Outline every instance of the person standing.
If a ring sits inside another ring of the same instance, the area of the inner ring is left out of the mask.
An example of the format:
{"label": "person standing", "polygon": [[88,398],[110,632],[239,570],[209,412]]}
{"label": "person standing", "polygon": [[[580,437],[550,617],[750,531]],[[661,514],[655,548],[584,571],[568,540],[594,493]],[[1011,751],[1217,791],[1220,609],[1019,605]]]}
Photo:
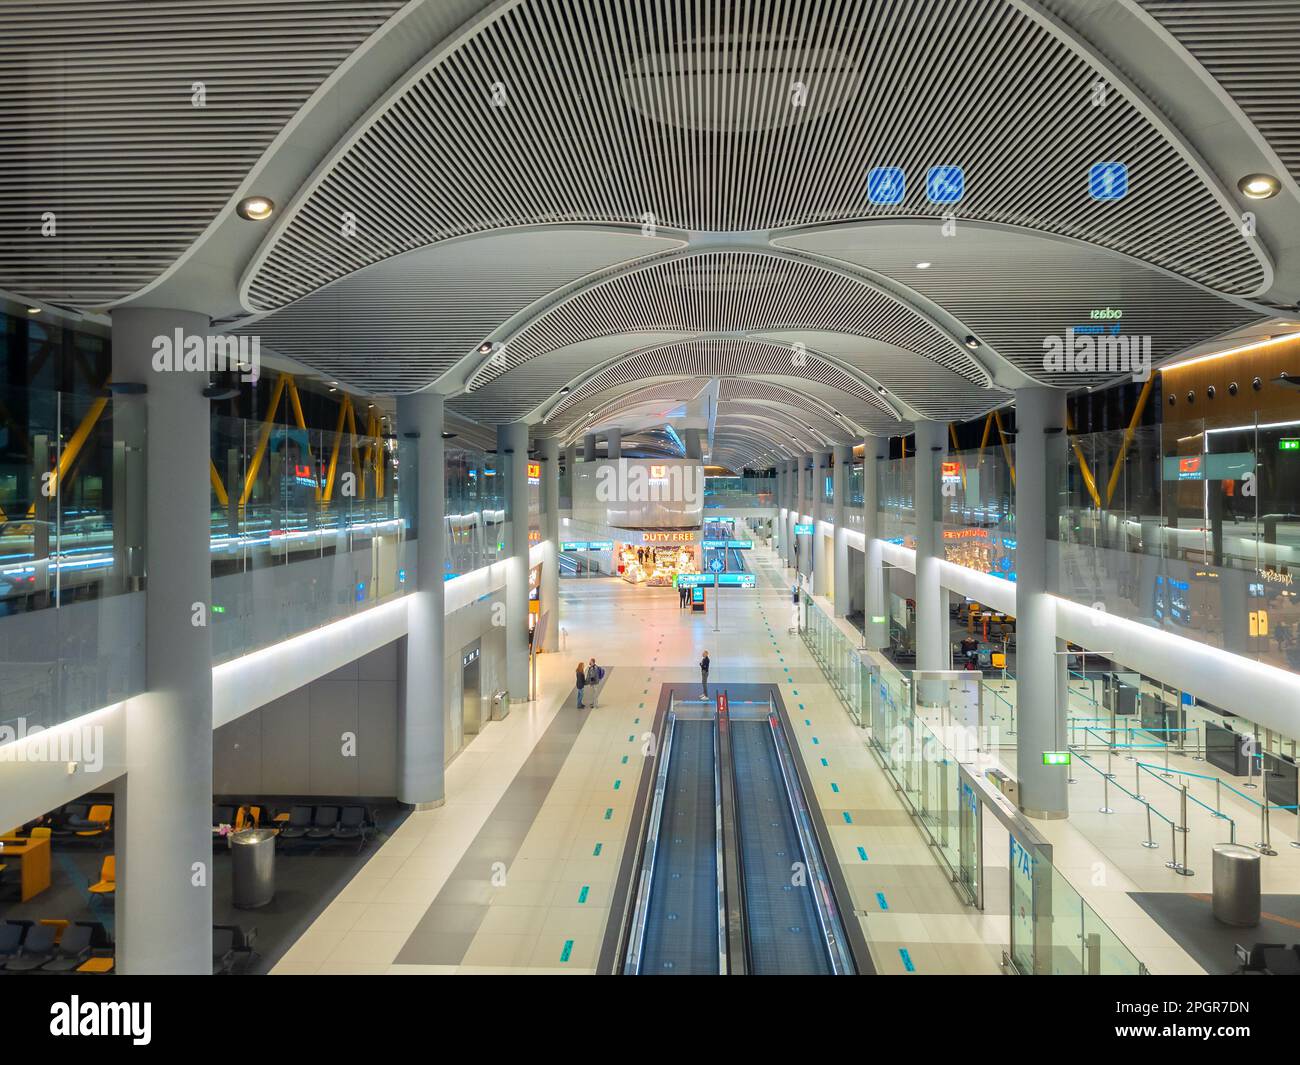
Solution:
{"label": "person standing", "polygon": [[584,668],[584,664],[580,661],[577,665],[575,682],[577,691],[577,708],[582,710],[583,706],[584,689],[586,685],[586,673]]}
{"label": "person standing", "polygon": [[589,662],[586,673],[587,686],[592,687],[592,701],[590,705],[594,710],[598,705],[599,685],[604,676],[605,670],[598,665],[594,657]]}
{"label": "person standing", "polygon": [[708,683],[710,664],[709,652],[705,650],[699,665],[701,673],[702,693],[705,699],[709,698]]}

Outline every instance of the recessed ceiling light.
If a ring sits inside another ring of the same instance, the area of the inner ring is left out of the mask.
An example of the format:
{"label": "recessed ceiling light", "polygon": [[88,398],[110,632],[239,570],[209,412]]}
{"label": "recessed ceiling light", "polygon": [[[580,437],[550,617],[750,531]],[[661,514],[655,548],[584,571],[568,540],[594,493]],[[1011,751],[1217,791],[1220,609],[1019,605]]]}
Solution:
{"label": "recessed ceiling light", "polygon": [[969,335],[964,338],[964,343],[969,349],[974,350],[979,347],[979,342],[973,335]]}
{"label": "recessed ceiling light", "polygon": [[924,270],[930,268],[932,264],[926,261],[916,263],[916,268]]}
{"label": "recessed ceiling light", "polygon": [[28,315],[36,315],[41,313],[41,308],[33,306],[28,306],[26,310]]}
{"label": "recessed ceiling light", "polygon": [[483,341],[478,348],[478,352],[483,355],[490,354],[493,349],[494,344],[490,341]]}
{"label": "recessed ceiling light", "polygon": [[884,386],[877,386],[878,393],[882,394],[886,394],[887,390]]}
{"label": "recessed ceiling light", "polygon": [[565,386],[560,389],[560,394],[563,395],[568,394],[571,390],[570,386]]}
{"label": "recessed ceiling light", "polygon": [[1256,173],[1243,176],[1237,183],[1240,191],[1250,199],[1267,199],[1276,195],[1280,190],[1280,181],[1272,175]]}
{"label": "recessed ceiling light", "polygon": [[270,218],[274,212],[275,208],[274,202],[268,197],[256,195],[245,198],[239,202],[236,209],[239,216],[247,220],[258,221],[264,221]]}

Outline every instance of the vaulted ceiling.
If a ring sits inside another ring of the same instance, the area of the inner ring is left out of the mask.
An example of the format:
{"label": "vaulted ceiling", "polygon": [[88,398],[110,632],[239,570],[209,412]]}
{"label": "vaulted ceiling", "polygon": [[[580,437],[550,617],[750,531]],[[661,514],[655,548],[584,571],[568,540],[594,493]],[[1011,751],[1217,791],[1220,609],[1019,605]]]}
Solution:
{"label": "vaulted ceiling", "polygon": [[[125,303],[193,308],[332,379],[376,394],[438,389],[464,426],[527,419],[538,434],[573,439],[621,416],[654,416],[717,386],[713,461],[733,465],[907,428],[912,420],[969,418],[1006,402],[1020,385],[1098,386],[1114,375],[1047,373],[1042,344],[1107,307],[1122,309],[1124,332],[1149,336],[1157,361],[1273,316],[1294,317],[1300,294],[1300,13],[1292,0],[1165,3],[1152,0],[614,0],[158,2],[51,0],[40,5],[0,2],[8,42],[0,58],[0,288],[33,301],[99,315]],[[1089,166],[1115,160],[1128,166],[1128,194],[1107,202],[1088,194]],[[903,169],[907,187],[896,203],[871,202],[867,172],[884,165]],[[931,202],[928,169],[963,167],[960,201]],[[1248,173],[1274,174],[1283,187],[1271,201],[1245,200],[1236,182]],[[276,200],[269,224],[239,219],[233,206],[251,192]]]}

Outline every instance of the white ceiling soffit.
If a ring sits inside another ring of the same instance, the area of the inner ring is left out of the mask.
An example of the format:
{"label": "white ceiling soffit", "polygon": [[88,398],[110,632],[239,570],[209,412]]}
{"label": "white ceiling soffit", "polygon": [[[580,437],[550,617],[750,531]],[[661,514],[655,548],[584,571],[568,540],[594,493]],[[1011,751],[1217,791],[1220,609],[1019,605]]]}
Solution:
{"label": "white ceiling soffit", "polygon": [[[718,405],[719,415],[730,411],[743,413],[747,406],[774,407],[790,412],[805,425],[812,419],[826,435],[855,437],[863,432],[886,436],[899,430],[899,419],[871,401],[862,399],[810,378],[785,378],[785,385],[765,378],[746,377],[721,379]],[[712,377],[640,379],[618,382],[593,393],[587,393],[579,406],[569,406],[551,425],[568,441],[599,430],[612,418],[639,407],[648,399],[662,406],[674,402],[692,402]]]}
{"label": "white ceiling soffit", "polygon": [[276,312],[237,325],[238,331],[261,336],[263,345],[299,360],[336,379],[356,382],[375,392],[412,392],[427,386],[465,360],[484,361],[476,348],[511,320],[559,289],[614,266],[674,248],[681,242],[609,228],[569,226],[485,234],[426,247],[371,265]]}
{"label": "white ceiling soffit", "polygon": [[1261,134],[1295,180],[1300,181],[1300,29],[1300,5],[1294,0],[1140,0],[1141,7],[1170,32],[1222,87]]}
{"label": "white ceiling soffit", "polygon": [[1042,382],[1073,388],[1115,380],[1116,374],[1048,373],[1044,368],[1044,337],[1064,335],[1066,328],[1115,323],[1091,318],[1092,311],[1121,310],[1122,334],[1150,336],[1154,361],[1265,316],[1260,311],[1249,309],[1120,255],[1011,228],[959,224],[949,237],[930,224],[897,222],[886,225],[842,226],[781,237],[779,243],[890,277],[933,301],[965,323],[977,338],[1025,373]]}
{"label": "white ceiling soffit", "polygon": [[[469,383],[470,395],[460,408],[469,411],[483,400],[474,393],[490,391],[489,409],[506,402],[516,418],[554,393],[558,362],[550,356],[588,340],[630,334],[660,334],[665,341],[695,334],[741,334],[771,330],[790,330],[785,359],[797,363],[814,344],[803,340],[799,332],[850,335],[860,347],[884,346],[919,363],[928,360],[968,380],[983,384],[989,376],[959,343],[895,297],[830,265],[813,263],[785,254],[747,251],[711,251],[668,257],[616,274],[561,301],[509,338],[501,357],[486,361]],[[591,367],[578,365],[569,382]]]}
{"label": "white ceiling soffit", "polygon": [[866,402],[817,382],[807,381],[797,382],[797,392],[792,382],[783,384],[764,379],[745,378],[724,380],[721,384],[720,406],[752,403],[784,406],[796,411],[806,411],[831,417],[844,427],[856,428],[875,435],[889,435],[899,430],[899,419],[884,412],[875,404]]}
{"label": "white ceiling soffit", "polygon": [[720,410],[715,421],[715,433],[739,429],[751,432],[756,442],[760,441],[770,447],[799,436],[811,442],[820,450],[837,443],[852,443],[854,435],[827,418],[804,414],[797,416],[789,408],[763,407],[732,403],[724,410]]}
{"label": "white ceiling soffit", "polygon": [[[600,432],[616,424],[623,425],[634,417],[657,417],[659,425],[670,420],[669,412],[680,405],[689,403],[697,398],[708,383],[707,379],[675,379],[653,383],[638,382],[616,390],[610,390],[595,398],[590,409],[594,414],[583,413],[573,424],[581,423],[581,433],[573,434],[567,430],[563,431],[566,443],[580,435]],[[551,426],[556,431],[560,426]]]}
{"label": "white ceiling soffit", "polygon": [[[667,376],[703,376],[725,378],[761,375],[782,377],[789,381],[819,382],[843,396],[875,409],[888,418],[898,417],[872,386],[814,352],[797,353],[790,345],[740,337],[705,337],[678,341],[634,353],[598,371],[562,400],[546,420],[562,420],[566,411],[581,411],[591,397],[611,387]],[[456,398],[457,404],[474,396]]]}
{"label": "white ceiling soffit", "polygon": [[[940,217],[952,208],[928,202],[923,175],[930,166],[962,164],[967,188],[957,216],[1040,229],[1123,251],[1225,292],[1249,296],[1268,287],[1271,269],[1262,247],[1241,234],[1231,204],[1194,159],[1127,97],[1094,108],[1088,89],[1100,73],[1084,54],[1007,0],[946,0],[838,5],[806,0],[769,0],[741,5],[729,0],[614,0],[598,5],[565,0],[520,0],[484,17],[461,41],[400,82],[326,164],[272,231],[244,281],[245,300],[251,309],[270,309],[377,260],[443,239],[506,226],[573,221],[655,225],[694,233],[760,231],[862,218]],[[1123,160],[1132,174],[1130,193],[1120,201],[1096,202],[1087,193],[1087,169],[1098,160]],[[867,203],[865,175],[873,165],[900,165],[908,175],[906,196],[897,206]],[[359,220],[355,235],[345,235],[340,220],[349,211]]]}
{"label": "white ceiling soffit", "polygon": [[[142,3],[138,0],[0,2],[0,150],[0,285],[39,299],[81,307],[101,306],[122,299],[151,283],[187,250],[219,213],[275,137],[330,75],[403,5],[402,0],[373,0],[363,3],[334,0],[217,0]],[[43,232],[46,212],[53,212],[54,234]]]}

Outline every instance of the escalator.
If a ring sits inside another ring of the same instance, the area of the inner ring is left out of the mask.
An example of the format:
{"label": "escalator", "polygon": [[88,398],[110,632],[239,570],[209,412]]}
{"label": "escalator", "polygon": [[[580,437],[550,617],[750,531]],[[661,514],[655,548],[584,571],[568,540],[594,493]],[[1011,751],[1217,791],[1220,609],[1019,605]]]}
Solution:
{"label": "escalator", "polygon": [[783,725],[772,699],[731,703],[724,694],[716,703],[673,699],[662,730],[662,755],[643,821],[639,856],[617,971],[630,975],[677,974],[833,975],[855,973],[856,966]]}

